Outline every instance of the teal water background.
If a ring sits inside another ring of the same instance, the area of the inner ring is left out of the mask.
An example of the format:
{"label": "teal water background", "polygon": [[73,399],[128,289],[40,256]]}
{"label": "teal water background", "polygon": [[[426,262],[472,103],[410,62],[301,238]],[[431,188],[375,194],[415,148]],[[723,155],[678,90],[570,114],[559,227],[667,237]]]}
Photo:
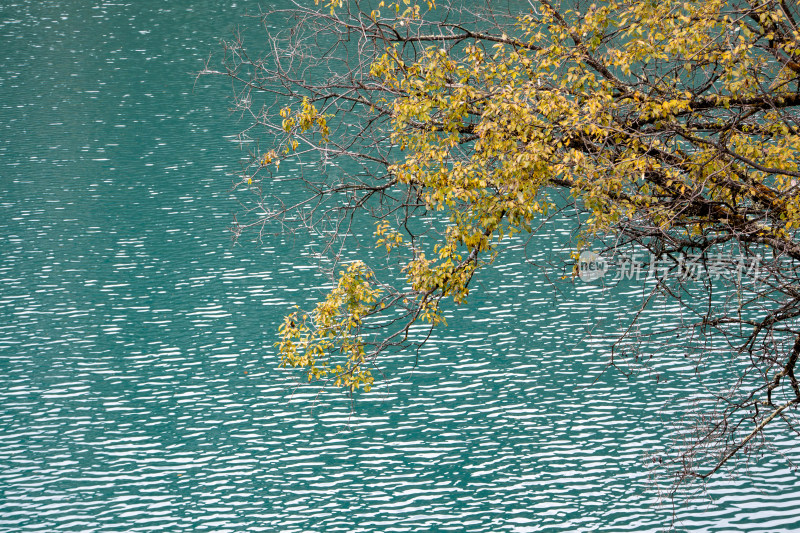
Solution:
{"label": "teal water background", "polygon": [[[0,531],[365,531],[662,531],[673,523],[671,502],[661,505],[648,476],[647,457],[669,445],[674,397],[688,394],[681,362],[665,359],[657,387],[651,374],[632,379],[604,370],[608,354],[602,339],[585,343],[588,330],[618,327],[641,289],[553,284],[536,266],[565,250],[565,234],[554,225],[478,282],[469,307],[451,315],[451,327],[427,344],[416,367],[414,354],[393,355],[374,394],[355,399],[295,385],[294,376],[277,370],[273,346],[278,322],[291,305],[311,302],[321,294],[308,237],[232,242],[227,228],[238,205],[228,192],[242,155],[234,141],[242,124],[227,112],[228,85],[220,79],[194,79],[207,57],[257,3],[224,1],[101,3],[53,0],[5,2],[0,7],[0,319]],[[708,486],[708,495],[677,508],[675,528],[687,531],[800,531],[800,482],[777,454],[767,456],[731,482],[722,476]],[[244,33],[257,38],[257,24]]]}

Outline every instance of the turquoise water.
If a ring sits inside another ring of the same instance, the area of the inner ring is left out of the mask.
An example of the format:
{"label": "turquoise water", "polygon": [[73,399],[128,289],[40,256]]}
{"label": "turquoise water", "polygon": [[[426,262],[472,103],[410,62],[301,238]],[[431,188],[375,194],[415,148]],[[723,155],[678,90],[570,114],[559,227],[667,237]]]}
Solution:
{"label": "turquoise water", "polygon": [[[731,482],[722,475],[696,500],[673,510],[650,483],[647,458],[670,444],[675,397],[687,395],[686,366],[677,358],[660,362],[658,388],[649,372],[632,379],[605,370],[608,343],[586,336],[618,327],[642,291],[634,286],[614,289],[553,281],[537,265],[561,261],[568,237],[556,222],[479,282],[468,308],[451,313],[451,328],[433,339],[420,354],[398,354],[386,360],[375,392],[355,399],[296,384],[294,375],[278,371],[272,346],[276,326],[288,307],[318,299],[322,282],[311,261],[311,237],[232,243],[227,227],[239,206],[228,192],[242,155],[234,141],[241,124],[227,112],[226,83],[193,75],[254,4],[230,1],[105,3],[23,1],[2,3],[0,21],[3,55],[0,92],[0,531],[660,531],[671,526],[687,531],[799,531],[800,482],[777,454],[769,454]],[[797,451],[791,442],[777,442],[783,451]],[[670,316],[668,307],[653,316]]]}

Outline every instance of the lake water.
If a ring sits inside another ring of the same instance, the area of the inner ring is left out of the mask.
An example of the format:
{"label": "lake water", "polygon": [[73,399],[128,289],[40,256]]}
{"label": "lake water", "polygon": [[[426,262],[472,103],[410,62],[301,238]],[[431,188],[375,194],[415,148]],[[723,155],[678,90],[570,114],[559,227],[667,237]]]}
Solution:
{"label": "lake water", "polygon": [[[415,367],[415,354],[392,355],[374,392],[351,401],[342,394],[295,386],[295,375],[277,370],[273,344],[277,325],[289,307],[315,301],[322,282],[310,259],[311,238],[232,243],[227,227],[238,207],[228,191],[242,154],[233,139],[241,126],[227,111],[225,82],[194,76],[256,2],[194,1],[116,3],[53,1],[5,1],[0,8],[0,35],[3,45],[0,85],[0,505],[0,531],[129,531],[392,531],[661,531],[672,526],[673,507],[658,498],[645,459],[670,444],[675,397],[688,394],[681,361],[665,358],[657,386],[651,373],[632,379],[604,370],[609,354],[602,340],[584,341],[598,319],[610,331],[621,322],[642,290],[551,282],[534,264],[563,259],[565,234],[556,223],[478,282],[468,308],[451,313],[451,325],[424,348]],[[723,475],[708,486],[708,494],[676,508],[674,527],[680,531],[800,531],[800,485],[797,474],[772,453],[732,480]],[[798,451],[790,441],[781,450]]]}

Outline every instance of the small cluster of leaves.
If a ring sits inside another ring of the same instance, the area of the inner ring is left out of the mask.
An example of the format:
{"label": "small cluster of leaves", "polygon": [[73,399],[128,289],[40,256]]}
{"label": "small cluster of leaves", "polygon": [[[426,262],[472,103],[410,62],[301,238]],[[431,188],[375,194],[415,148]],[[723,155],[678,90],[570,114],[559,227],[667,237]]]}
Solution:
{"label": "small cluster of leaves", "polygon": [[[332,116],[328,114],[322,114],[312,103],[307,97],[302,100],[300,108],[293,113],[291,107],[285,107],[280,111],[280,115],[283,119],[282,123],[282,127],[285,132],[291,136],[295,136],[304,134],[308,132],[313,132],[319,134],[321,142],[325,143],[329,141],[330,131],[328,121]],[[293,150],[296,150],[299,144],[296,139],[292,139],[284,149],[287,154]]]}
{"label": "small cluster of leaves", "polygon": [[337,286],[309,313],[296,312],[286,317],[279,329],[280,341],[276,344],[281,358],[280,367],[301,367],[306,369],[308,380],[323,379],[332,379],[333,385],[354,391],[363,385],[366,391],[370,390],[374,380],[370,370],[370,364],[360,332],[365,317],[374,312],[381,293],[380,288],[374,287],[370,281],[374,275],[363,262],[357,261],[350,264],[346,270],[341,272]]}

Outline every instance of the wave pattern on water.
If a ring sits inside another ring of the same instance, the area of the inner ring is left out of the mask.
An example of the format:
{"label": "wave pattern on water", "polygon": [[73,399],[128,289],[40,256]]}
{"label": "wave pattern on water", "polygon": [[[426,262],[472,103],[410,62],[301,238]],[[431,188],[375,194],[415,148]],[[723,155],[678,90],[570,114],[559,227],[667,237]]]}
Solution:
{"label": "wave pattern on water", "polygon": [[[549,282],[536,267],[566,256],[563,227],[534,238],[524,253],[508,253],[492,275],[478,281],[468,308],[449,311],[451,327],[424,347],[417,366],[413,353],[387,357],[376,391],[354,400],[294,381],[298,376],[277,370],[271,342],[282,315],[291,305],[318,298],[321,282],[305,243],[279,240],[233,246],[224,229],[237,205],[226,193],[239,151],[222,139],[238,126],[225,113],[220,88],[198,86],[192,94],[193,75],[224,30],[254,3],[145,1],[127,4],[17,1],[0,6],[0,32],[8,46],[1,87],[0,271],[0,531],[374,531],[397,532],[426,531],[661,531],[672,522],[672,508],[659,505],[644,459],[668,444],[674,396],[687,393],[680,380],[688,368],[678,357],[665,359],[657,369],[662,385],[653,388],[651,374],[630,380],[608,370],[607,333],[628,316],[637,292]],[[715,481],[707,488],[711,497],[678,509],[676,529],[691,531],[793,531],[800,518],[798,476],[775,456],[762,459],[742,478]],[[778,450],[797,453],[794,441],[777,440]]]}

